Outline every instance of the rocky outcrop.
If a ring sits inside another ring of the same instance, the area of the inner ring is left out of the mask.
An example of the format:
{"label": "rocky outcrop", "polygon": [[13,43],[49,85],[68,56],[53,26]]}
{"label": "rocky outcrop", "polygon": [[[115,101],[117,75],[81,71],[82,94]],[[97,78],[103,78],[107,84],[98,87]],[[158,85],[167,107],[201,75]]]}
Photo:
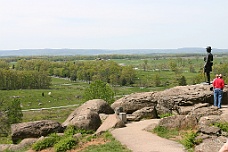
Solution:
{"label": "rocky outcrop", "polygon": [[64,123],[62,125],[65,127],[69,125],[72,125],[82,129],[90,130],[94,130],[95,131],[99,128],[101,124],[101,120],[99,116],[100,113],[111,114],[115,113],[114,112],[114,111],[108,104],[108,103],[101,99],[93,99],[95,100],[90,100],[86,102],[76,109],[75,110],[75,111],[71,113]]}
{"label": "rocky outcrop", "polygon": [[218,152],[223,145],[226,141],[226,138],[224,137],[211,136],[210,138],[206,138],[202,143],[196,146],[194,151],[197,152]]}
{"label": "rocky outcrop", "polygon": [[[153,92],[135,93],[124,97],[119,99],[110,106],[114,109],[118,107],[122,107],[124,112],[131,114],[136,111],[146,107],[155,107],[158,114],[159,115],[167,113],[182,114],[186,115],[187,114],[192,110],[192,106],[197,105],[195,104],[203,103],[211,105],[213,104],[213,91],[209,88],[213,87],[211,85],[199,84],[195,85],[185,86],[179,86],[161,91],[157,92]],[[228,92],[228,90],[227,85],[224,89],[223,99],[223,103],[221,104],[228,104],[227,96]]]}
{"label": "rocky outcrop", "polygon": [[218,110],[218,108],[214,106],[210,106],[207,104],[198,104],[194,106],[193,106],[191,111],[186,115],[176,115],[168,117],[162,118],[160,122],[159,123],[160,126],[163,126],[169,128],[177,128],[181,129],[186,128],[194,128],[198,127],[199,124],[204,124],[207,122],[203,121],[202,122],[202,117],[207,116],[215,116],[212,118],[216,118],[223,113],[221,112],[223,111]]}
{"label": "rocky outcrop", "polygon": [[120,128],[125,127],[125,126],[124,122],[120,119],[118,115],[114,114],[110,115],[106,118],[102,124],[97,130],[95,134],[100,134],[111,129],[116,128]]}
{"label": "rocky outcrop", "polygon": [[145,107],[143,108],[138,110],[132,113],[131,117],[131,121],[138,121],[142,119],[153,119],[158,118],[157,112],[155,108],[156,107]]}
{"label": "rocky outcrop", "polygon": [[130,114],[136,111],[145,107],[155,107],[157,103],[152,97],[152,94],[153,96],[154,92],[145,92],[143,93],[135,93],[130,95],[124,96],[126,97],[121,98],[114,102],[111,106],[114,110],[115,109],[118,107],[122,107],[124,112],[129,113],[127,114],[131,113]]}
{"label": "rocky outcrop", "polygon": [[30,122],[20,123],[11,125],[11,135],[13,143],[17,143],[17,141],[27,138],[35,138],[43,136],[47,136],[48,134],[53,133],[62,132],[63,130],[63,129],[60,123],[54,121],[48,120],[41,120],[43,121],[38,121]]}

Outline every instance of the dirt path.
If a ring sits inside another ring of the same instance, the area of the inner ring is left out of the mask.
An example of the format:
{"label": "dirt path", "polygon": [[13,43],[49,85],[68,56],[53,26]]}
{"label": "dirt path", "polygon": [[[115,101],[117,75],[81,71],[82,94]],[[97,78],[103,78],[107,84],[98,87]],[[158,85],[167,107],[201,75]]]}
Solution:
{"label": "dirt path", "polygon": [[154,126],[158,123],[159,119],[152,119],[148,120],[144,120],[139,122],[134,122],[127,124],[127,127],[115,129],[111,132],[114,137],[124,145],[134,152],[185,152],[184,147],[180,144],[174,141],[169,140],[165,139],[153,134],[146,131],[144,129],[149,126]]}

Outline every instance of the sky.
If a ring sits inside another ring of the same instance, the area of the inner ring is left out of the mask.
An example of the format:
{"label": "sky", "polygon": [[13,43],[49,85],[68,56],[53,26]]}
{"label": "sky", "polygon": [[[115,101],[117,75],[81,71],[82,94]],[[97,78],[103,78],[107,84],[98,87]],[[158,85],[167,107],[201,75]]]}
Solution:
{"label": "sky", "polygon": [[210,45],[213,48],[228,49],[228,0],[0,0],[0,50],[25,49],[59,48],[80,49],[172,49],[186,47],[206,47]]}

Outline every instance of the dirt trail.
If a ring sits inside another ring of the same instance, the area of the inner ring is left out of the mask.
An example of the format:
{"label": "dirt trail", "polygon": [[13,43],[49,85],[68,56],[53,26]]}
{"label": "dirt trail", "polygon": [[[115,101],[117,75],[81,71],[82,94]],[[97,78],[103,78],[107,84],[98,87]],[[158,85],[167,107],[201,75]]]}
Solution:
{"label": "dirt trail", "polygon": [[115,129],[111,132],[114,137],[124,145],[134,152],[185,152],[184,147],[180,144],[174,141],[168,140],[160,137],[144,130],[146,127],[151,126],[155,126],[159,121],[159,119],[148,119],[150,120],[145,120],[137,122],[134,122],[127,124],[127,127]]}

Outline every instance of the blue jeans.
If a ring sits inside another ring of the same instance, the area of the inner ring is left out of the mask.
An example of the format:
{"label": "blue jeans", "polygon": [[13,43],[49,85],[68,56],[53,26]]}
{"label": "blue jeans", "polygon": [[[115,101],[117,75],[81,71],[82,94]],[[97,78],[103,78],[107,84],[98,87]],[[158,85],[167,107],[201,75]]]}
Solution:
{"label": "blue jeans", "polygon": [[216,88],[214,90],[214,106],[218,106],[216,107],[221,108],[222,97],[223,95],[223,90]]}

